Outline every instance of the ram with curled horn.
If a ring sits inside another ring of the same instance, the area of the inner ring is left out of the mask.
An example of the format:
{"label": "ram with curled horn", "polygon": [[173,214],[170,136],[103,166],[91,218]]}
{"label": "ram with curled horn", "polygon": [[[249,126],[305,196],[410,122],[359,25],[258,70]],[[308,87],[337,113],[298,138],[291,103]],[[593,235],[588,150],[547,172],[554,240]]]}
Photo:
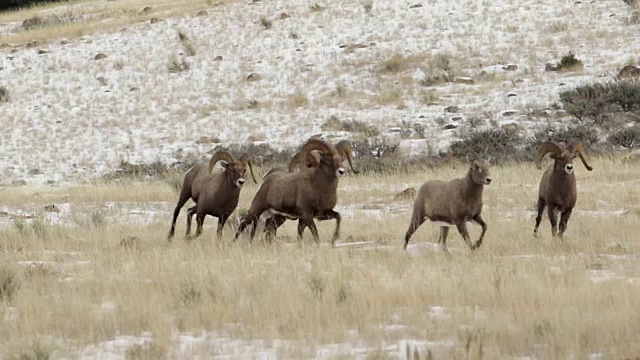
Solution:
{"label": "ram with curled horn", "polygon": [[333,210],[337,202],[337,196],[338,178],[344,175],[345,171],[342,165],[342,158],[332,146],[323,140],[317,139],[309,139],[302,148],[301,152],[304,159],[309,155],[317,165],[309,168],[305,168],[298,172],[274,171],[265,177],[251,204],[248,214],[241,221],[238,227],[235,238],[238,238],[246,227],[253,224],[251,232],[251,238],[255,236],[256,224],[261,215],[265,213],[285,219],[299,219],[298,236],[300,239],[305,228],[309,227],[316,242],[320,242],[314,219],[324,220],[335,219],[336,224],[332,240],[332,245],[339,237],[341,218],[340,214]]}
{"label": "ram with curled horn", "polygon": [[[580,157],[583,164],[588,171],[593,171],[592,167],[588,163],[586,157],[585,150],[582,144],[578,142],[571,143],[566,148],[553,142],[547,142],[540,145],[535,161],[537,169],[542,169],[541,164],[544,157],[549,153],[554,163],[547,168],[542,177],[539,185],[537,209],[537,216],[535,221],[534,234],[537,236],[543,213],[546,207],[551,226],[552,235],[562,237],[567,228],[567,224],[577,200],[577,186],[573,162],[576,157]],[[558,214],[560,217],[559,228],[558,225]]]}
{"label": "ram with curled horn", "polygon": [[[314,167],[318,165],[314,158],[307,152],[303,154],[302,150],[293,156],[289,163],[288,168],[289,172],[292,172],[296,170],[296,168],[305,168]],[[334,147],[335,150],[341,157],[344,162],[345,158],[348,162],[350,167],[354,174],[358,174],[360,172],[354,168],[353,163],[353,149],[350,141],[346,140],[339,141]],[[318,139],[313,137],[310,139]]]}
{"label": "ram with curled horn", "polygon": [[[208,163],[201,163],[191,168],[185,175],[177,205],[174,211],[171,227],[168,236],[169,242],[174,237],[176,221],[181,210],[185,203],[191,198],[196,205],[188,209],[187,218],[186,238],[190,238],[191,223],[193,215],[196,215],[197,228],[196,237],[201,234],[205,216],[210,215],[218,218],[217,236],[221,237],[224,224],[237,206],[241,189],[245,183],[246,168],[249,168],[253,181],[257,183],[254,174],[251,160],[244,154],[237,160],[226,148],[215,152]],[[222,165],[222,169],[215,168],[218,163]]]}

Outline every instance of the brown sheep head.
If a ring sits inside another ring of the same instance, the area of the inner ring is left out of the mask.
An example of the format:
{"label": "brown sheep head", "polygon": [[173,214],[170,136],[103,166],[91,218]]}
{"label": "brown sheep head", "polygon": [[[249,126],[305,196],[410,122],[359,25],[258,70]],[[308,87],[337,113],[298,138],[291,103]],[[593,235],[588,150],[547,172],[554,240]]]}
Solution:
{"label": "brown sheep head", "polygon": [[209,163],[209,172],[211,173],[215,165],[216,165],[219,161],[224,169],[224,174],[229,182],[239,188],[243,186],[246,181],[245,177],[246,169],[248,166],[253,180],[256,184],[257,182],[255,178],[251,160],[243,156],[240,160],[236,160],[227,150],[220,150],[213,155]]}
{"label": "brown sheep head", "polygon": [[301,154],[306,160],[308,164],[316,165],[319,169],[319,170],[324,172],[331,177],[339,177],[345,175],[345,170],[342,165],[342,158],[335,148],[323,140],[313,138],[308,140],[302,148],[301,150]]}
{"label": "brown sheep head", "polygon": [[587,162],[584,147],[580,142],[571,143],[568,147],[564,148],[553,142],[545,142],[540,147],[536,159],[536,167],[541,170],[541,161],[547,153],[551,153],[550,157],[554,160],[553,170],[557,173],[563,173],[569,175],[573,174],[574,169],[573,164],[574,159],[579,156],[583,164],[588,171],[592,171],[593,169]]}
{"label": "brown sheep head", "polygon": [[490,176],[490,170],[489,172],[490,164],[488,160],[480,159],[471,161],[471,167],[470,165],[469,173],[473,182],[480,185],[489,185],[492,180]]}

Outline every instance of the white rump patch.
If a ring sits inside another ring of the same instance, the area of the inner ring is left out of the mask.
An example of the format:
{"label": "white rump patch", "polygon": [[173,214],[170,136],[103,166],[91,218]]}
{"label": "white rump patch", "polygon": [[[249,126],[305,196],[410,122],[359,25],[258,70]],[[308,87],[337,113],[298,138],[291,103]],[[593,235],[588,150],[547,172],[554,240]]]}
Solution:
{"label": "white rump patch", "polygon": [[454,225],[451,223],[446,222],[442,221],[433,221],[431,222],[437,226],[450,227]]}
{"label": "white rump patch", "polygon": [[290,220],[295,220],[299,218],[300,217],[287,213],[278,211],[273,209],[268,209],[270,210],[266,210],[263,214],[266,215],[267,218],[277,215],[283,216]]}

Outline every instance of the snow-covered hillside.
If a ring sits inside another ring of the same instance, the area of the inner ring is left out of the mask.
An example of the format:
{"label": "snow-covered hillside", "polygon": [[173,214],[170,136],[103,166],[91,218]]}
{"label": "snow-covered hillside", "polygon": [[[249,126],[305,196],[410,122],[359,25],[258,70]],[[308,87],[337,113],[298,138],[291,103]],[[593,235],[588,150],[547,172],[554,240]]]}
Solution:
{"label": "snow-covered hillside", "polygon": [[[11,100],[0,104],[0,182],[72,182],[88,180],[116,168],[122,159],[131,162],[176,161],[186,154],[203,154],[218,143],[265,142],[277,147],[294,146],[312,134],[323,132],[325,136],[358,137],[356,133],[322,131],[321,126],[331,115],[343,120],[359,120],[378,127],[382,136],[398,136],[392,129],[404,123],[422,123],[427,129],[424,140],[407,139],[403,150],[420,153],[428,149],[445,150],[458,132],[443,129],[443,123],[464,126],[467,117],[482,117],[490,127],[516,121],[529,128],[536,125],[526,114],[534,109],[546,109],[558,101],[558,93],[583,83],[610,80],[616,71],[640,53],[639,26],[626,24],[629,10],[622,0],[576,1],[397,0],[372,2],[370,13],[362,1],[350,0],[320,3],[304,0],[262,1],[213,5],[203,14],[141,22],[118,30],[32,46],[11,43],[0,48],[0,85],[7,88]],[[576,73],[545,72],[545,63],[557,61],[571,50],[585,64],[584,70]],[[473,79],[473,84],[451,82],[424,87],[423,78],[437,75],[446,68],[456,76]],[[0,24],[3,35],[22,30],[20,23]],[[178,69],[184,62],[189,69],[170,73],[169,64],[175,61]],[[514,72],[502,69],[505,64],[518,65]],[[452,104],[460,109],[457,113],[444,112]],[[101,52],[106,58],[94,59]],[[180,42],[179,32],[187,37]]]}

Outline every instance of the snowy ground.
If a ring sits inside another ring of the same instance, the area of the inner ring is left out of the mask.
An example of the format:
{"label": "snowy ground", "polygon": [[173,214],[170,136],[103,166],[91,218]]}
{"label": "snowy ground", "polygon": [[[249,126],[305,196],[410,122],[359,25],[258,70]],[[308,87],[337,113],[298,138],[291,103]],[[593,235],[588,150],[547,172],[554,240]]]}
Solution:
{"label": "snowy ground", "polygon": [[[457,130],[443,130],[443,123],[464,126],[468,117],[481,117],[489,127],[517,121],[526,130],[549,121],[528,116],[532,110],[549,109],[558,101],[558,93],[582,83],[607,80],[639,51],[638,25],[627,25],[628,8],[623,1],[550,1],[524,2],[472,0],[376,1],[369,15],[360,0],[322,3],[319,11],[312,10],[312,0],[239,2],[209,8],[206,15],[169,18],[153,24],[146,21],[114,31],[29,47],[17,44],[0,47],[0,84],[10,92],[10,102],[0,104],[3,131],[0,135],[0,184],[22,179],[29,183],[85,181],[116,168],[122,159],[130,162],[177,161],[187,154],[202,154],[218,144],[265,141],[276,147],[294,146],[310,135],[322,132],[321,125],[332,115],[342,120],[359,120],[378,127],[382,136],[398,137],[392,130],[404,123],[422,123],[427,129],[424,140],[408,139],[402,148],[410,153],[444,150],[457,135]],[[455,75],[474,78],[475,85],[449,83],[433,87],[421,86],[420,79],[433,72],[437,57],[448,57]],[[571,50],[585,63],[584,71],[577,73],[544,72],[545,63],[557,61]],[[381,72],[385,60],[401,56],[402,68],[396,73]],[[191,69],[173,74],[168,71],[170,59],[187,62]],[[196,54],[189,57],[178,38],[178,30],[186,34]],[[0,35],[22,30],[19,23],[0,24]],[[259,23],[262,16],[273,23],[268,31]],[[460,113],[448,113],[443,110],[452,104],[460,108]],[[502,64],[516,64],[516,71],[502,71]],[[100,51],[108,56],[103,60],[93,60]],[[258,81],[246,80],[251,73],[257,74]],[[504,116],[506,110],[514,110],[515,115]],[[257,109],[248,105],[257,100]]]}

